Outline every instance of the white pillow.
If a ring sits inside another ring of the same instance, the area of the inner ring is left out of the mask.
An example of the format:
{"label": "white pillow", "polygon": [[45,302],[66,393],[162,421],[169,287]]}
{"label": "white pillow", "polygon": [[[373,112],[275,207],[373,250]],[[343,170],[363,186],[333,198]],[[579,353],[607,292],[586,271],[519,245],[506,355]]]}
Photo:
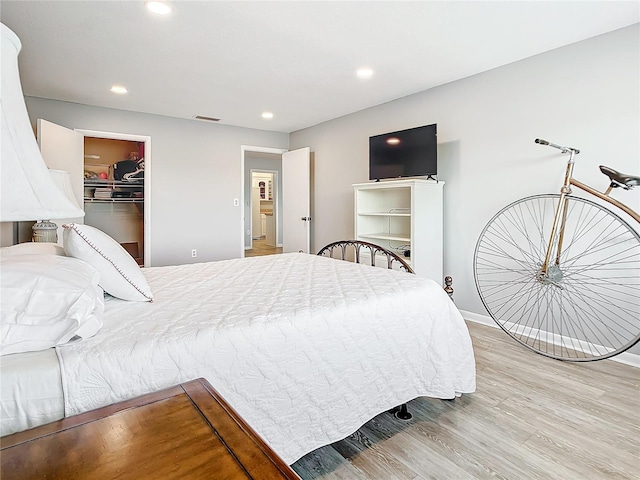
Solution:
{"label": "white pillow", "polygon": [[81,224],[72,223],[64,225],[63,242],[66,255],[83,260],[96,268],[100,273],[100,286],[109,294],[120,299],[134,301],[152,301],[153,297],[149,286],[137,263],[125,249],[108,235],[97,228]]}
{"label": "white pillow", "polygon": [[51,254],[56,255],[65,255],[64,249],[55,243],[41,242],[28,242],[24,243],[18,244],[12,246],[0,248],[0,257],[3,258],[14,255],[34,254],[41,255],[47,255]]}
{"label": "white pillow", "polygon": [[85,338],[95,335],[102,326],[102,314],[104,310],[104,293],[98,285],[99,272],[88,264],[77,259],[56,255],[29,255],[14,255],[0,259],[0,295],[2,299],[0,306],[0,346],[2,355],[47,349],[67,342],[76,336]]}

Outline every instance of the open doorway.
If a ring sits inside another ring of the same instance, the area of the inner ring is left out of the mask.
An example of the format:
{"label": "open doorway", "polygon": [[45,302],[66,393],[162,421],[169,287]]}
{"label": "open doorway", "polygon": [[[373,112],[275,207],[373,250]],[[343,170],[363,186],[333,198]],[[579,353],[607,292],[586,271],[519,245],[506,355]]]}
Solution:
{"label": "open doorway", "polygon": [[85,212],[84,223],[105,232],[119,243],[136,261],[139,265],[143,265],[144,253],[144,164],[145,160],[144,143],[128,140],[112,139],[84,136],[84,208]]}
{"label": "open doorway", "polygon": [[119,242],[140,266],[150,266],[151,254],[150,250],[151,166],[151,138],[148,136],[77,129],[84,137],[84,189],[85,223],[103,231]]}
{"label": "open doorway", "polygon": [[281,218],[282,209],[281,194],[282,164],[281,157],[284,150],[255,147],[243,147],[242,173],[243,179],[243,247],[242,256],[257,256],[278,253],[282,253],[282,224]]}
{"label": "open doorway", "polygon": [[[281,223],[278,214],[279,197],[278,193],[279,177],[278,173],[280,169],[281,159],[280,158],[267,159],[270,165],[278,168],[274,170],[250,169],[251,193],[244,198],[250,198],[250,228],[251,232],[248,237],[249,243],[245,245],[245,256],[262,256],[282,253],[282,245],[279,241],[278,227]],[[249,156],[248,163],[253,163]],[[268,163],[260,160],[259,164]]]}

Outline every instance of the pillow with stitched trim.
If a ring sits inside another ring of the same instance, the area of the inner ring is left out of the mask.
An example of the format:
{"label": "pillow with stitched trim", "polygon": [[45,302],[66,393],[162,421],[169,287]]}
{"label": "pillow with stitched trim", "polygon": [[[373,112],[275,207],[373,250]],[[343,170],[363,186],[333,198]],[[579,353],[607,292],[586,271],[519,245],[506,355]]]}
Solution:
{"label": "pillow with stitched trim", "polygon": [[153,301],[153,296],[148,283],[136,261],[131,256],[121,245],[108,235],[97,228],[82,224],[72,223],[63,225],[63,243],[66,254],[85,261],[90,264],[100,272],[100,278],[99,285],[109,294],[120,299],[132,301]]}

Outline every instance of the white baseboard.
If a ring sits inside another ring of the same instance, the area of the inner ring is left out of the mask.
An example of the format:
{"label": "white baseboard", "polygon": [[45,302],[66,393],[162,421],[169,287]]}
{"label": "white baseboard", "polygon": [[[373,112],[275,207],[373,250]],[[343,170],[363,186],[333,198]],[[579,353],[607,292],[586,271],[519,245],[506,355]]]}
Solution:
{"label": "white baseboard", "polygon": [[463,310],[459,310],[465,320],[471,321],[475,323],[478,323],[497,328],[500,328],[494,321],[491,317]]}
{"label": "white baseboard", "polygon": [[[460,311],[464,319],[472,322],[481,324],[495,328],[500,328],[490,316],[489,316],[463,310]],[[638,368],[640,368],[640,355],[627,352],[622,353],[610,358],[611,360]]]}

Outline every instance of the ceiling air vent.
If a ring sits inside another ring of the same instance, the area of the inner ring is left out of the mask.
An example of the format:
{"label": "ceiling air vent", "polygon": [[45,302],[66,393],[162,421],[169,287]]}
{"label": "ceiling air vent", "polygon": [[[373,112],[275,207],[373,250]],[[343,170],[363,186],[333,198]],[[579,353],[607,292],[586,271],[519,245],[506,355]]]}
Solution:
{"label": "ceiling air vent", "polygon": [[218,118],[209,117],[207,116],[197,115],[193,118],[200,120],[206,121],[217,122],[221,120]]}

